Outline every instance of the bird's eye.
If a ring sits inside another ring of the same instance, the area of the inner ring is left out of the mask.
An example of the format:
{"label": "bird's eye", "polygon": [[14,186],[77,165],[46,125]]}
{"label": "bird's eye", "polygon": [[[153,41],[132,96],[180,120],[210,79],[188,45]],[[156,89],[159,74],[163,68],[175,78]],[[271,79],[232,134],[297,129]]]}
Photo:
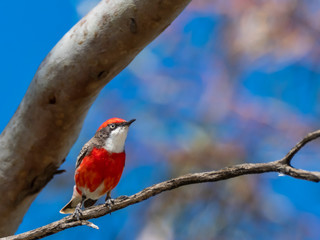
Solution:
{"label": "bird's eye", "polygon": [[115,129],[116,125],[114,124],[110,124],[109,127],[110,125],[110,129]]}

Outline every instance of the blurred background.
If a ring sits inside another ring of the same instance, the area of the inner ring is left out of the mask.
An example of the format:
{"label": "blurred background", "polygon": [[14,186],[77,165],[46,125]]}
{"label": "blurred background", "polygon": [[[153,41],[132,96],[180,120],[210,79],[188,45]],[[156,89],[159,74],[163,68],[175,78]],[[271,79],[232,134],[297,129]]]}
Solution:
{"label": "blurred background", "polygon": [[[213,170],[244,162],[266,162],[280,159],[306,134],[319,128],[320,52],[320,2],[316,0],[303,1],[293,0],[194,0],[176,20],[153,42],[138,55],[132,63],[104,88],[89,112],[79,138],[61,168],[68,171],[54,178],[38,196],[25,216],[18,233],[33,229],[62,218],[59,211],[70,198],[72,192],[74,168],[76,158],[83,144],[87,142],[101,123],[110,117],[133,118],[137,119],[130,130],[126,146],[127,162],[121,181],[113,193],[113,197],[133,194],[152,184],[188,173]],[[45,239],[136,239],[140,240],[207,239],[320,239],[320,189],[318,184],[270,173],[259,175],[244,176],[221,182],[187,186],[161,195],[93,221],[101,230],[96,230],[86,227],[78,227],[61,232]],[[14,113],[42,60],[65,33],[99,1],[92,0],[40,0],[28,1],[0,1],[0,24],[2,31],[0,42],[1,109],[0,127],[2,131]],[[319,141],[314,141],[302,150],[293,160],[293,166],[309,170],[320,170]]]}

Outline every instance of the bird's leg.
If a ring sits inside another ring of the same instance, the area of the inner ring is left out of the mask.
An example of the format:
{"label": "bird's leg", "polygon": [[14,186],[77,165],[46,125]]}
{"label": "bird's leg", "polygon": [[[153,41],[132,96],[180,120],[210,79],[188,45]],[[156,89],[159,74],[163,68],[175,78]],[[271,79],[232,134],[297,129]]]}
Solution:
{"label": "bird's leg", "polygon": [[80,203],[78,203],[73,214],[72,213],[72,218],[76,218],[79,222],[81,216],[83,215],[82,212],[82,207],[84,202],[86,198],[84,195],[83,195]]}
{"label": "bird's leg", "polygon": [[111,207],[114,203],[114,199],[111,198],[111,191],[109,191],[108,193],[107,191],[106,200],[105,198],[105,203],[106,207],[110,208],[108,209],[111,210]]}
{"label": "bird's leg", "polygon": [[79,222],[80,219],[80,216],[82,216],[82,212],[81,207],[82,207],[82,203],[80,202],[76,207],[74,213],[72,214],[72,218],[76,218]]}

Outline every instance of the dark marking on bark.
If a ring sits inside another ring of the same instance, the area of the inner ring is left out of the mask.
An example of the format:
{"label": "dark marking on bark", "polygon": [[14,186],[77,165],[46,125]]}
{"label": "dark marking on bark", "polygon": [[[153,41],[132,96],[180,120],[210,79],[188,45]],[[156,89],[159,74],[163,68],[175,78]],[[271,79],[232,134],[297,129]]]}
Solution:
{"label": "dark marking on bark", "polygon": [[53,94],[53,96],[49,97],[49,104],[56,104],[56,98]]}
{"label": "dark marking on bark", "polygon": [[99,72],[99,73],[97,77],[100,78],[104,73],[104,71],[103,71]]}
{"label": "dark marking on bark", "polygon": [[99,79],[103,79],[106,78],[109,73],[110,72],[106,70],[102,70],[104,71],[100,71],[97,75],[98,80]]}
{"label": "dark marking on bark", "polygon": [[136,34],[138,31],[138,29],[136,21],[134,18],[130,18],[130,26],[129,24],[130,31],[131,33]]}

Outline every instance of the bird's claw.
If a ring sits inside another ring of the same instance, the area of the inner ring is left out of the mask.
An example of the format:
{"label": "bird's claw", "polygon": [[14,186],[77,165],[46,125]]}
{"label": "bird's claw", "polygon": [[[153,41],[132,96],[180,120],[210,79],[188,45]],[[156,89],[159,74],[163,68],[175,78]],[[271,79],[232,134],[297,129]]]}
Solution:
{"label": "bird's claw", "polygon": [[105,203],[105,206],[108,207],[109,210],[111,210],[111,208],[114,203],[114,199],[108,198]]}
{"label": "bird's claw", "polygon": [[79,222],[81,216],[82,217],[83,216],[81,208],[76,207],[76,208],[73,214],[72,213],[72,218],[75,219],[77,219]]}

